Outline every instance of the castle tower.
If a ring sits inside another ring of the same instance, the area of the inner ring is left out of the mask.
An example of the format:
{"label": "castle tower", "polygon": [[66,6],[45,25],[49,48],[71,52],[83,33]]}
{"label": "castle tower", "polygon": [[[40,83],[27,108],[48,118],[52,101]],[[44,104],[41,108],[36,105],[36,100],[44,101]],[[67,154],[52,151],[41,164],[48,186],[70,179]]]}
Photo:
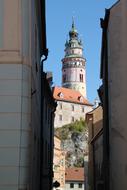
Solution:
{"label": "castle tower", "polygon": [[66,41],[65,46],[65,55],[63,59],[62,60],[62,85],[63,87],[73,89],[79,91],[86,99],[86,74],[85,65],[86,61],[84,57],[83,56],[83,50],[82,41],[79,39],[78,34],[78,33],[75,27],[74,21],[73,19],[72,26],[72,27],[69,33],[69,40]]}

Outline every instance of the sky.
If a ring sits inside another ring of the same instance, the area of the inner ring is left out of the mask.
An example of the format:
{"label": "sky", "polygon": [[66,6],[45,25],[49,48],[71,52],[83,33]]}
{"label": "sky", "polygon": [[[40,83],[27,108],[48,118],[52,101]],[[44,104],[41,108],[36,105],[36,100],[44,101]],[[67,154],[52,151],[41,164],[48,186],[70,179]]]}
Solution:
{"label": "sky", "polygon": [[49,49],[49,53],[48,58],[44,65],[44,70],[53,72],[53,81],[55,86],[61,86],[62,74],[61,72],[62,66],[61,60],[64,56],[65,42],[68,36],[72,23],[72,18],[74,16],[76,29],[78,30],[79,36],[83,42],[84,50],[83,52],[86,59],[86,71],[87,93],[87,97],[90,102],[93,103],[95,99],[98,95],[97,90],[101,84],[100,75],[100,62],[101,48],[102,30],[100,26],[100,18],[104,18],[106,8],[110,8],[117,0],[46,0],[46,19],[47,41],[47,48]]}

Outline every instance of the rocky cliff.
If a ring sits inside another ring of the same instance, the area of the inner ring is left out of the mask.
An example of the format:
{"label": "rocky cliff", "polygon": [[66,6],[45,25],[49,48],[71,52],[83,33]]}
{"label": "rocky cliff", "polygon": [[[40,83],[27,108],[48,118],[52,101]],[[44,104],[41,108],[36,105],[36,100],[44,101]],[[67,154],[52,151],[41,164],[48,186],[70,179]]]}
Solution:
{"label": "rocky cliff", "polygon": [[66,167],[74,166],[75,167],[82,167],[84,164],[84,155],[85,157],[88,153],[88,132],[87,127],[84,121],[82,119],[79,121],[77,121],[68,125],[66,125],[60,128],[55,129],[55,133],[61,140],[61,144],[62,148],[66,153]]}

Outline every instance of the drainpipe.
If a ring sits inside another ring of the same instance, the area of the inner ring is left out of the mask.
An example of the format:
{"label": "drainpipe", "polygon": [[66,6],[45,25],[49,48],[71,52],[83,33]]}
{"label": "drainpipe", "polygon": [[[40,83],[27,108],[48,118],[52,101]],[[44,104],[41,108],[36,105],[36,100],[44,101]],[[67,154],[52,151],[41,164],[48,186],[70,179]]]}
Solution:
{"label": "drainpipe", "polygon": [[42,57],[45,56],[45,57],[41,59],[41,75],[43,73],[43,69],[44,61],[46,61],[48,57],[48,49],[46,49],[42,51]]}

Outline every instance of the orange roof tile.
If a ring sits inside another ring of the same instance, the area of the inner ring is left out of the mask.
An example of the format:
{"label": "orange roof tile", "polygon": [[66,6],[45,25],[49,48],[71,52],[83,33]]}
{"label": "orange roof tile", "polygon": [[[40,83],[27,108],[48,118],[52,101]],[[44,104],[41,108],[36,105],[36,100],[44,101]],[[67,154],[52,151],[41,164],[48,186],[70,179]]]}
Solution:
{"label": "orange roof tile", "polygon": [[65,181],[84,181],[85,179],[84,168],[66,168],[65,173]]}
{"label": "orange roof tile", "polygon": [[58,87],[54,87],[53,94],[54,99],[64,101],[72,102],[86,105],[91,106],[93,105],[91,103],[90,104],[88,100],[83,97],[79,91],[73,90],[68,88]]}

